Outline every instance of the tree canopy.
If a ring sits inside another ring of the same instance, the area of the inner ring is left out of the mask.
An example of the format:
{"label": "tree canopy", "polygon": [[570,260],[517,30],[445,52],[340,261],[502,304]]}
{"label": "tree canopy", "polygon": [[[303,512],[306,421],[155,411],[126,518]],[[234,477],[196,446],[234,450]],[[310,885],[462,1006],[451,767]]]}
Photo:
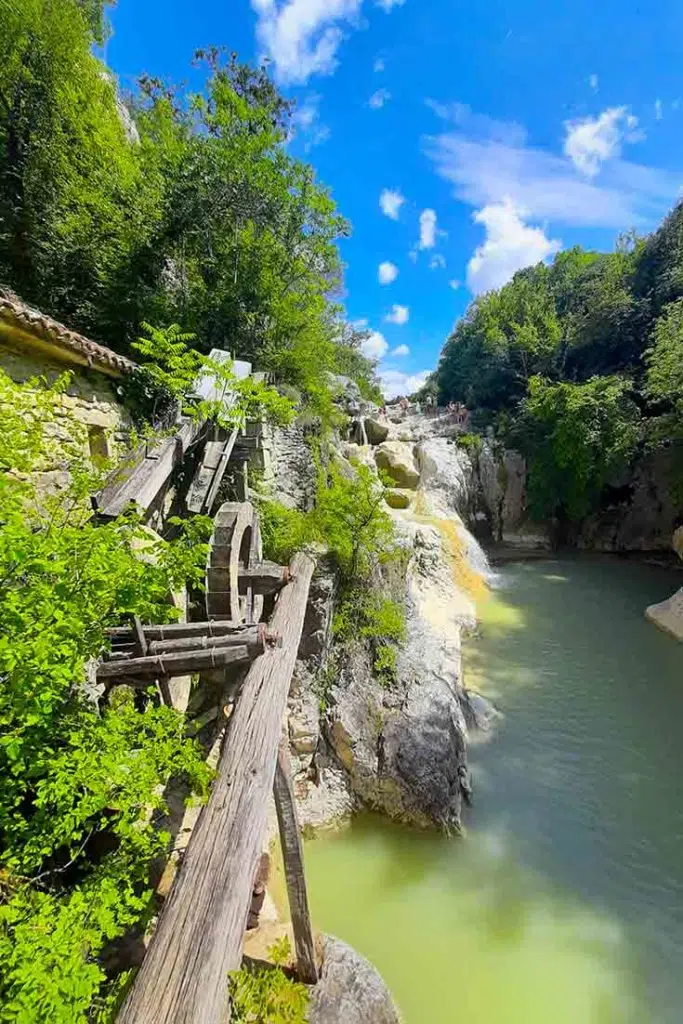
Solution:
{"label": "tree canopy", "polygon": [[344,330],[341,309],[333,299],[341,284],[341,264],[336,242],[350,230],[311,167],[288,154],[291,105],[281,97],[263,69],[247,67],[215,47],[196,54],[195,63],[204,70],[204,88],[196,94],[145,76],[124,104],[112,75],[93,53],[93,44],[106,34],[102,0],[19,0],[9,8],[3,4],[0,38],[0,281],[31,303],[115,349],[127,351],[145,321],[163,326],[173,323],[194,334],[200,351],[222,346],[298,388],[315,407],[326,404],[326,373],[351,372],[369,392],[375,385],[373,366],[360,352],[360,338]]}
{"label": "tree canopy", "polygon": [[559,253],[550,265],[540,264],[518,272],[506,286],[474,299],[446,342],[430,386],[436,387],[441,401],[463,401],[474,411],[476,424],[494,426],[501,437],[521,447],[530,461],[530,498],[537,516],[561,515],[578,521],[598,506],[602,492],[611,475],[643,446],[675,443],[683,439],[683,206],[679,204],[650,237],[622,236],[612,253],[589,252],[578,247]]}

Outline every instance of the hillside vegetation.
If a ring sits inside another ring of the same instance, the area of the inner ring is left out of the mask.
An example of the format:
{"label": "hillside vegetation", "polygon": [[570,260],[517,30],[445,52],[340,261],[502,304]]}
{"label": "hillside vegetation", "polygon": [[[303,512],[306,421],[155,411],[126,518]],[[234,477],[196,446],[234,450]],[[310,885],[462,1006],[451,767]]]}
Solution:
{"label": "hillside vegetation", "polygon": [[[672,211],[657,231],[647,237],[623,236],[612,253],[604,254],[576,248],[558,254],[550,266],[540,264],[517,273],[507,286],[474,299],[445,344],[437,370],[426,387],[438,393],[440,402],[463,401],[475,412],[474,422],[480,427],[493,426],[499,439],[524,451],[530,462],[529,490],[532,510],[538,518],[552,517],[577,522],[598,506],[606,483],[642,453],[664,445],[679,453],[683,439],[683,203]],[[670,484],[680,490],[683,479],[683,458]]]}
{"label": "hillside vegetation", "polygon": [[327,189],[316,181],[312,167],[291,157],[286,146],[292,131],[292,107],[278,93],[264,71],[246,66],[215,48],[196,54],[195,63],[204,73],[204,88],[196,93],[144,76],[123,106],[112,76],[93,53],[93,45],[106,37],[105,2],[95,0],[16,0],[0,12],[0,283],[13,289],[26,301],[112,348],[127,352],[144,321],[161,327],[178,323],[203,351],[222,346],[295,387],[317,414],[329,413],[327,371],[353,376],[367,394],[374,391],[373,368],[358,350],[364,336],[346,327],[333,297],[341,285],[341,265],[336,240],[350,232]]}

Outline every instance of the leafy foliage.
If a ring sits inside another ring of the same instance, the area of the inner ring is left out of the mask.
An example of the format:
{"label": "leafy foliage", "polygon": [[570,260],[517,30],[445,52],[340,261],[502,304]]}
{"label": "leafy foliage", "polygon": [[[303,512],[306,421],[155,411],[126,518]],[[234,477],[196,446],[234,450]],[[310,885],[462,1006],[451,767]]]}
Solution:
{"label": "leafy foliage", "polygon": [[292,956],[289,941],[286,936],[268,950],[268,956],[275,967],[248,966],[231,974],[231,1015],[236,1024],[306,1024],[309,998],[308,990],[305,985],[289,978],[282,968]]}
{"label": "leafy foliage", "polygon": [[378,592],[383,567],[401,560],[401,550],[397,545],[392,521],[386,510],[383,486],[367,466],[355,465],[353,478],[346,477],[333,465],[320,473],[315,507],[309,512],[288,509],[274,502],[264,501],[260,507],[264,549],[268,557],[286,562],[296,550],[313,545],[323,545],[339,571],[341,588],[334,629],[338,639],[346,643],[361,639],[369,640],[374,650],[376,672],[390,678],[396,665],[396,646],[405,639],[405,612],[402,606]]}
{"label": "leafy foliage", "polygon": [[627,465],[639,439],[638,409],[629,396],[629,382],[619,377],[595,377],[583,384],[555,383],[536,377],[529,382],[529,393],[523,405],[523,420],[527,433],[525,449],[531,453],[528,484],[530,505],[538,517],[558,516],[578,522],[593,510],[605,485],[615,473]]}
{"label": "leafy foliage", "polygon": [[679,204],[654,234],[644,240],[632,235],[621,237],[613,253],[586,252],[578,247],[558,254],[550,266],[540,264],[520,272],[500,290],[475,299],[446,342],[433,381],[441,402],[463,401],[471,408],[476,426],[494,425],[499,435],[520,445],[533,465],[534,508],[538,515],[559,514],[575,520],[596,506],[612,472],[639,451],[635,439],[636,406],[644,413],[643,436],[650,446],[683,441],[683,381],[680,372],[683,283],[683,204]]}
{"label": "leafy foliage", "polygon": [[[280,424],[287,424],[294,414],[293,405],[274,388],[252,378],[239,379],[233,372],[231,361],[219,362],[188,346],[195,338],[194,333],[182,332],[179,325],[173,324],[166,328],[158,328],[143,322],[144,335],[132,345],[144,358],[141,365],[123,389],[133,393],[138,415],[142,412],[145,420],[154,423],[162,421],[179,406],[182,412],[197,421],[212,421],[222,427],[243,426],[248,418],[264,417]],[[216,398],[204,399],[196,393],[196,382],[210,379],[216,394]],[[224,401],[227,395],[234,395],[232,405]]]}
{"label": "leafy foliage", "polygon": [[655,327],[652,345],[644,355],[647,366],[646,389],[646,396],[662,410],[659,428],[667,436],[683,439],[683,299],[679,299],[665,308]]}
{"label": "leafy foliage", "polygon": [[[184,525],[176,542],[151,541],[132,517],[95,527],[82,500],[93,484],[73,460],[82,458],[82,437],[54,438],[49,417],[59,405],[64,381],[50,389],[36,381],[17,386],[0,374],[4,419],[0,445],[0,763],[3,780],[0,804],[0,1021],[72,1023],[89,1020],[99,1005],[104,1014],[108,999],[105,973],[99,957],[106,944],[144,918],[149,905],[148,872],[151,859],[164,850],[168,838],[156,829],[153,817],[164,808],[163,787],[172,778],[185,778],[196,792],[205,793],[210,775],[196,746],[185,738],[182,717],[149,695],[104,706],[87,688],[88,666],[105,645],[105,628],[133,615],[165,622],[174,614],[167,595],[185,583],[200,584],[206,551],[207,522],[199,518]],[[30,476],[47,465],[72,470],[72,487],[55,496],[37,496]],[[135,551],[141,543],[146,548],[144,561]]]}
{"label": "leafy foliage", "polygon": [[281,98],[263,69],[250,69],[213,47],[198,54],[195,63],[203,72],[203,88],[196,95],[145,76],[124,105],[111,76],[93,54],[92,43],[105,35],[102,0],[17,0],[4,9],[0,45],[0,278],[27,300],[116,349],[128,351],[146,323],[183,325],[187,340],[202,352],[224,347],[297,388],[317,416],[328,419],[332,412],[326,373],[351,373],[368,394],[375,390],[374,368],[361,354],[358,334],[346,329],[332,296],[340,285],[341,265],[336,243],[349,229],[327,190],[316,181],[311,167],[291,157],[286,149],[292,105]]}

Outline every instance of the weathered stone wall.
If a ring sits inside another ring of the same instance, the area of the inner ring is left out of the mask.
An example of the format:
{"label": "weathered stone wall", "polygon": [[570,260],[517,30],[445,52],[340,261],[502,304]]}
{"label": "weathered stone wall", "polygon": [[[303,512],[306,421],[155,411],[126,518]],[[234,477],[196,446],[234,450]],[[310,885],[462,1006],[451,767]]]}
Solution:
{"label": "weathered stone wall", "polygon": [[[115,381],[100,373],[62,364],[28,350],[15,349],[4,343],[0,348],[0,367],[14,382],[23,383],[37,377],[44,377],[50,384],[67,371],[70,376],[69,384],[55,406],[55,422],[45,426],[56,441],[74,441],[81,445],[84,459],[92,465],[93,458],[107,457],[115,459],[125,450],[132,423],[129,415],[120,402],[117,394]],[[68,484],[68,474],[59,458],[59,443],[54,448],[55,465],[48,467],[35,478],[40,491],[50,492],[60,489]]]}

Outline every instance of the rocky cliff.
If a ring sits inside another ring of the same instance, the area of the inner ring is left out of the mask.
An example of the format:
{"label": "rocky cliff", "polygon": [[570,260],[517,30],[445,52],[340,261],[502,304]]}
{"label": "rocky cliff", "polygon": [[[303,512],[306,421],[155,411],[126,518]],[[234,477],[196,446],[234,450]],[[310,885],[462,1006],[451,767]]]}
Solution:
{"label": "rocky cliff", "polygon": [[[482,699],[467,693],[462,676],[460,641],[462,627],[473,627],[476,620],[475,598],[487,587],[488,564],[481,548],[458,510],[476,503],[476,480],[469,455],[440,434],[439,423],[418,417],[395,425],[370,418],[356,437],[376,439],[375,445],[340,442],[335,456],[350,466],[355,460],[387,474],[395,484],[386,495],[406,557],[404,576],[378,581],[379,586],[399,591],[407,613],[407,639],[400,652],[394,680],[389,684],[374,675],[369,649],[359,643],[331,653],[330,625],[335,580],[323,566],[309,610],[301,658],[290,702],[289,734],[297,772],[295,783],[302,821],[317,827],[349,815],[357,806],[367,806],[414,825],[460,829],[462,802],[472,794],[467,763],[467,740],[471,729],[489,729],[493,713]],[[323,711],[318,700],[320,676],[327,676]],[[304,462],[298,455],[293,464],[281,464],[277,475],[291,473],[291,466]]]}

